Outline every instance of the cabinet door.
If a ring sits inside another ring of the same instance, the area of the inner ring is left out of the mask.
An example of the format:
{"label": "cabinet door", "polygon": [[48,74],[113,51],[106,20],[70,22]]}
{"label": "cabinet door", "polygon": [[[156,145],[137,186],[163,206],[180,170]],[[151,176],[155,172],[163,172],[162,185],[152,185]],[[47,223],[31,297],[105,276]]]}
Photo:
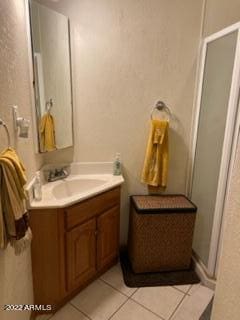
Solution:
{"label": "cabinet door", "polygon": [[67,233],[67,284],[68,290],[70,290],[80,286],[86,282],[94,276],[96,272],[96,219],[92,219],[87,222],[82,224],[68,232]]}
{"label": "cabinet door", "polygon": [[100,270],[112,262],[117,258],[119,249],[119,206],[116,206],[102,214],[98,217],[97,222],[98,237],[97,240],[97,262],[98,270]]}

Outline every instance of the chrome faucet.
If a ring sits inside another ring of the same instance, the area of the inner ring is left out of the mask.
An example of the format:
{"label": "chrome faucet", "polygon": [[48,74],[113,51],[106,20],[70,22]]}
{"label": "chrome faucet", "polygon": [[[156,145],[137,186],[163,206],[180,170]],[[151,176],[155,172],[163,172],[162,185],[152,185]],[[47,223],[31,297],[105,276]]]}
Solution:
{"label": "chrome faucet", "polygon": [[47,181],[50,182],[56,181],[62,179],[66,178],[69,174],[67,170],[66,171],[66,167],[63,167],[63,168],[51,170],[49,171]]}

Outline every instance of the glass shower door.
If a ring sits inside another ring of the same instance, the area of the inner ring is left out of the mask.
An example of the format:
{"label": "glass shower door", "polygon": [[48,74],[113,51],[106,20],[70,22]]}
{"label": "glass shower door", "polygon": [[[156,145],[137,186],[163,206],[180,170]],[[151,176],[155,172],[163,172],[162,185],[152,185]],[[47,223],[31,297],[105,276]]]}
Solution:
{"label": "glass shower door", "polygon": [[[191,198],[198,208],[194,237],[193,248],[195,252],[202,262],[208,269],[212,237],[213,226],[216,213],[216,206],[219,187],[219,179],[222,168],[222,160],[224,152],[228,152],[225,148],[224,142],[226,131],[226,126],[228,118],[229,102],[231,92],[235,58],[238,35],[238,30],[232,32],[207,43],[201,92],[201,97],[196,146],[193,172]],[[228,163],[225,169],[228,170]],[[225,187],[227,182],[226,176]],[[209,274],[213,273],[209,270]]]}

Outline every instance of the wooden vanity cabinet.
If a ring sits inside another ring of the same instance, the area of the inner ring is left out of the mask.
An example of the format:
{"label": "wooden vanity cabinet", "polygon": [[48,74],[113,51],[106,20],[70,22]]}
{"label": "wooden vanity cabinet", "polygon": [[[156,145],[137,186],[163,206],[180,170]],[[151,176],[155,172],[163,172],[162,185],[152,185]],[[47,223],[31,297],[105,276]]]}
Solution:
{"label": "wooden vanity cabinet", "polygon": [[97,222],[97,266],[98,270],[104,270],[106,266],[107,266],[114,260],[118,253],[119,243],[119,207],[115,206],[104,213],[98,217]]}
{"label": "wooden vanity cabinet", "polygon": [[89,283],[100,275],[117,262],[119,250],[119,227],[120,205],[120,186],[64,209],[39,209],[30,211],[30,224],[33,233],[32,250],[33,283],[34,287],[34,304],[50,304],[56,309],[58,308]]}
{"label": "wooden vanity cabinet", "polygon": [[97,273],[96,262],[96,220],[94,218],[76,227],[72,231],[67,232],[66,237],[66,253],[67,275],[67,289],[71,290],[77,288],[83,283],[92,278]]}

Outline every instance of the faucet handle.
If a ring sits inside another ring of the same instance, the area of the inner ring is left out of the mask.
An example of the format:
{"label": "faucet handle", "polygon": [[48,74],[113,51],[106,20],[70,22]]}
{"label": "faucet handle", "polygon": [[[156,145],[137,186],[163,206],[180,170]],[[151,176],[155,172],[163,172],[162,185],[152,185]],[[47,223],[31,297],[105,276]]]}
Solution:
{"label": "faucet handle", "polygon": [[51,181],[55,176],[55,171],[53,170],[49,170],[48,177],[48,181]]}
{"label": "faucet handle", "polygon": [[66,177],[70,174],[69,173],[66,168],[67,167],[63,168],[62,167],[62,172]]}
{"label": "faucet handle", "polygon": [[48,170],[46,170],[46,180],[49,182],[55,181],[57,180],[66,178],[69,174],[70,173],[67,167],[68,166],[63,166],[65,167],[60,167]]}
{"label": "faucet handle", "polygon": [[60,169],[56,168],[55,170],[55,174],[54,172],[55,176],[60,176],[62,172],[62,169]]}

